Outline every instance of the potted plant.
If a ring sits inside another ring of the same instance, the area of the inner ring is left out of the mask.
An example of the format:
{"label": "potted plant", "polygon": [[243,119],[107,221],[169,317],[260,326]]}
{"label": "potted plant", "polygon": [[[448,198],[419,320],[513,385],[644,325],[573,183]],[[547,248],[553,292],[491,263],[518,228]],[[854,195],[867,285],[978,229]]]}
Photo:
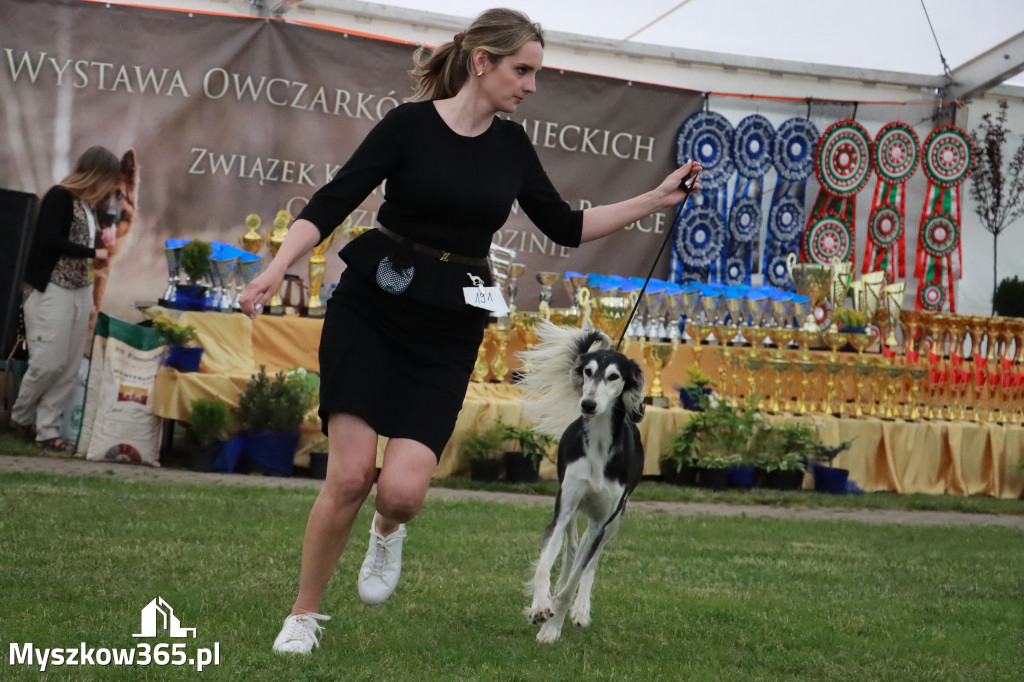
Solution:
{"label": "potted plant", "polygon": [[681,405],[685,409],[692,411],[703,411],[711,404],[713,393],[713,381],[695,365],[687,368],[688,381],[685,385],[678,387]]}
{"label": "potted plant", "polygon": [[191,467],[193,471],[205,472],[214,471],[214,463],[227,430],[230,407],[224,400],[217,398],[198,398],[191,403],[189,414],[189,430],[197,446],[191,450]]}
{"label": "potted plant", "polygon": [[847,307],[840,307],[834,314],[833,319],[841,332],[856,333],[865,333],[868,321],[868,314],[862,311]]}
{"label": "potted plant", "polygon": [[812,450],[812,468],[815,490],[819,492],[834,494],[844,494],[847,489],[849,470],[835,467],[833,465],[834,458],[849,448],[853,439],[841,441],[838,445],[830,446],[817,442]]}
{"label": "potted plant", "polygon": [[471,480],[484,481],[497,481],[500,475],[502,463],[501,459],[506,439],[505,430],[500,424],[493,424],[485,427],[473,427],[466,432],[460,442],[461,447],[460,452],[462,459],[470,463]]}
{"label": "potted plant", "polygon": [[163,365],[172,367],[182,372],[193,372],[199,370],[201,359],[204,349],[198,342],[198,336],[193,326],[181,324],[166,314],[161,314],[152,321],[153,327],[167,342],[169,346],[168,353],[164,360]]}
{"label": "potted plant", "polygon": [[673,456],[681,465],[691,459],[697,470],[697,482],[704,487],[720,490],[728,486],[730,469],[745,462],[748,458],[759,416],[749,402],[742,410],[736,410],[723,401],[693,416],[677,430],[673,438]]}
{"label": "potted plant", "polygon": [[303,382],[289,381],[284,372],[278,372],[272,381],[267,375],[265,365],[261,365],[258,374],[253,375],[239,399],[238,417],[243,433],[241,460],[249,470],[274,475],[290,476],[293,470],[294,454],[299,438],[299,427],[307,414],[309,397],[308,388]]}
{"label": "potted plant", "polygon": [[764,482],[766,487],[774,489],[791,490],[802,487],[806,469],[806,463],[818,442],[816,430],[811,425],[795,423],[787,423],[774,426],[767,424],[762,428],[756,439],[756,462],[765,472]]}
{"label": "potted plant", "polygon": [[519,445],[519,451],[506,451],[503,455],[507,482],[537,482],[540,462],[548,453],[549,448],[557,442],[557,438],[549,434],[538,431],[531,426],[522,427],[504,423],[499,418],[497,422],[504,431],[504,437],[506,441],[516,441]]}
{"label": "potted plant", "polygon": [[178,285],[176,289],[177,293],[176,302],[181,307],[185,309],[204,309],[207,290],[207,286],[201,283],[208,274],[211,268],[210,259],[212,252],[212,247],[210,243],[202,240],[194,239],[182,246],[179,262],[181,268],[188,275],[190,284],[186,285]]}

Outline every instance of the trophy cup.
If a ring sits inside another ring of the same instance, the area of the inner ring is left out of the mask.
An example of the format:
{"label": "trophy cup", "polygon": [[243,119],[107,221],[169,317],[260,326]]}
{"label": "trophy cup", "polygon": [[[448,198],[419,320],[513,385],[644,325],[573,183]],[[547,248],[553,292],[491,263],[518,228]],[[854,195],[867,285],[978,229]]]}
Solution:
{"label": "trophy cup", "polygon": [[477,352],[477,356],[472,373],[472,380],[478,383],[484,383],[490,373],[490,366],[486,359],[489,342],[493,339],[493,325],[489,325],[485,332],[482,340]]}
{"label": "trophy cup", "polygon": [[668,285],[663,293],[664,304],[666,312],[665,317],[664,326],[667,337],[671,340],[682,341],[682,336],[681,327],[683,290],[675,285]]}
{"label": "trophy cup", "polygon": [[743,330],[747,325],[748,316],[746,310],[746,296],[725,296],[725,304],[729,315],[731,326],[736,327],[736,333],[734,337],[736,345],[742,345],[747,343],[747,339],[743,336]]}
{"label": "trophy cup", "polygon": [[775,414],[788,411],[788,390],[784,388],[784,384],[788,384],[787,375],[792,368],[791,361],[780,356],[772,359],[768,361],[774,373],[774,390],[769,408],[769,411]]}
{"label": "trophy cup", "polygon": [[701,354],[703,350],[703,344],[711,333],[713,329],[711,324],[692,321],[686,321],[686,330],[688,335],[695,342],[694,351],[694,366],[700,367]]}
{"label": "trophy cup", "polygon": [[907,368],[901,365],[888,365],[883,368],[888,382],[886,387],[885,406],[883,415],[883,419],[892,420],[898,416],[898,395],[902,387],[904,377],[906,376]]}
{"label": "trophy cup", "polygon": [[668,337],[668,333],[662,321],[667,305],[667,301],[664,295],[664,287],[659,288],[648,288],[645,292],[643,297],[648,316],[648,323],[641,336],[645,336],[650,339],[660,339]]}
{"label": "trophy cup", "polygon": [[262,247],[264,238],[257,232],[262,222],[257,214],[249,214],[245,220],[245,225],[247,232],[239,234],[238,239],[239,245],[244,250],[251,254],[256,255]]}
{"label": "trophy cup", "polygon": [[162,298],[164,302],[172,302],[176,300],[177,290],[181,277],[180,255],[186,241],[175,239],[167,239],[165,243],[165,255],[168,268],[168,285]]}
{"label": "trophy cup", "polygon": [[242,281],[242,286],[237,293],[232,306],[235,310],[240,308],[239,299],[246,286],[253,281],[260,271],[262,266],[262,257],[248,252],[246,252],[239,257],[239,263],[236,272],[236,277],[240,277]]}
{"label": "trophy cup", "polygon": [[505,361],[508,341],[512,330],[507,322],[499,321],[490,326],[493,330],[492,336],[495,347],[495,353],[490,366],[495,381],[502,382],[510,369]]}
{"label": "trophy cup", "polygon": [[755,409],[759,411],[764,411],[767,407],[764,393],[757,391],[757,386],[758,374],[764,370],[765,366],[765,359],[752,353],[745,360],[745,365],[747,372],[747,399],[749,400],[756,395]]}
{"label": "trophy cup", "polygon": [[821,367],[819,362],[805,358],[794,362],[802,376],[800,382],[800,391],[798,395],[797,408],[797,414],[804,415],[813,410],[813,401],[809,399],[809,390],[810,384],[809,375],[820,371]]}
{"label": "trophy cup", "polygon": [[803,328],[809,330],[821,330],[818,320],[819,315],[824,319],[828,319],[828,313],[822,307],[830,292],[831,278],[831,266],[827,265],[806,263],[800,264],[795,263],[795,254],[791,254],[788,263],[790,267],[790,274],[794,282],[796,292],[810,298],[810,313],[802,322]]}
{"label": "trophy cup", "polygon": [[313,247],[311,256],[308,263],[309,281],[309,297],[305,311],[306,316],[317,318],[325,317],[326,306],[321,297],[321,291],[326,269],[326,263],[325,252],[331,245],[335,237],[342,228],[340,224],[325,238],[317,245]]}
{"label": "trophy cup", "polygon": [[[268,249],[275,258],[288,232],[288,224],[291,218],[290,214],[286,210],[282,210],[277,213],[274,221],[272,230],[267,241]],[[278,315],[284,315],[284,305],[280,290],[277,290],[273,295],[268,305],[264,310],[265,314]]]}
{"label": "trophy cup", "polygon": [[838,350],[844,346],[848,341],[848,337],[846,333],[839,332],[835,329],[831,328],[822,332],[822,340],[825,345],[831,349],[831,359],[833,362],[838,361]]}
{"label": "trophy cup", "polygon": [[236,297],[230,290],[230,283],[238,267],[240,260],[239,255],[228,258],[211,258],[211,274],[215,284],[211,305],[212,309],[226,312],[231,310]]}
{"label": "trophy cup", "polygon": [[901,317],[906,286],[906,282],[898,282],[889,285],[884,289],[885,305],[888,312],[890,333],[888,337],[881,342],[889,348],[894,348],[898,345],[896,340],[895,331],[897,324]]}
{"label": "trophy cup", "polygon": [[695,285],[684,285],[681,290],[680,301],[682,313],[685,317],[685,322],[683,328],[683,340],[689,339],[689,333],[687,328],[695,319],[702,307],[701,298],[701,293],[699,287]]}
{"label": "trophy cup", "polygon": [[661,378],[662,372],[671,362],[674,352],[678,346],[678,342],[652,341],[641,339],[641,348],[645,364],[652,370],[653,380],[648,394],[644,399],[645,403],[653,406],[666,408],[670,406],[669,399],[664,396]]}
{"label": "trophy cup", "polygon": [[544,319],[550,319],[550,306],[553,296],[552,286],[557,282],[560,276],[558,272],[540,272],[536,274],[536,279],[541,286],[538,311]]}
{"label": "trophy cup", "polygon": [[[841,417],[845,400],[845,379],[840,376],[848,367],[848,363],[839,361],[837,355],[834,350],[832,358],[824,363],[825,370],[828,376],[823,410],[824,414],[833,414]],[[842,392],[838,405],[836,405],[837,386]]]}
{"label": "trophy cup", "polygon": [[581,310],[578,308],[551,308],[551,321],[555,324],[560,326],[575,327],[579,328],[582,320]]}
{"label": "trophy cup", "polygon": [[[871,378],[877,370],[877,366],[860,358],[854,365],[855,383],[856,389],[854,417],[857,418],[863,417],[865,413],[863,407],[865,395],[868,395],[869,413],[874,410],[874,404],[871,395],[871,387],[868,383],[867,390],[867,394],[865,394],[865,381]],[[873,341],[873,336],[869,334],[855,334],[850,336],[869,336]]]}
{"label": "trophy cup", "polygon": [[[796,330],[796,341],[801,350],[800,356],[802,360],[807,360],[810,356],[809,350],[811,346],[819,343],[821,339],[821,332],[816,328],[812,330],[804,329]],[[873,339],[872,335],[868,334],[866,335]]]}
{"label": "trophy cup", "polygon": [[909,410],[907,414],[908,419],[914,421],[920,419],[921,414],[919,400],[919,396],[921,392],[921,384],[927,379],[928,371],[926,367],[909,367],[908,372],[910,376],[910,387],[908,401]]}
{"label": "trophy cup", "polygon": [[515,314],[516,308],[514,301],[518,293],[518,278],[525,272],[526,268],[525,264],[512,262],[508,270],[508,282],[507,287],[509,300],[508,303],[510,317]]}
{"label": "trophy cup", "polygon": [[537,324],[545,319],[540,312],[517,311],[512,318],[513,327],[523,341],[527,350],[531,350],[536,344],[539,339],[538,332],[536,328]]}
{"label": "trophy cup", "polygon": [[596,299],[591,299],[593,321],[597,329],[605,333],[613,342],[623,335],[632,307],[630,300],[624,297],[613,297],[603,296]]}
{"label": "trophy cup", "polygon": [[[900,322],[902,330],[902,342],[904,356],[911,360],[910,364],[917,364],[913,360],[913,353],[915,350],[915,338],[921,322],[921,311],[907,308],[903,308],[900,312]],[[973,346],[974,350],[977,350],[978,346]]]}

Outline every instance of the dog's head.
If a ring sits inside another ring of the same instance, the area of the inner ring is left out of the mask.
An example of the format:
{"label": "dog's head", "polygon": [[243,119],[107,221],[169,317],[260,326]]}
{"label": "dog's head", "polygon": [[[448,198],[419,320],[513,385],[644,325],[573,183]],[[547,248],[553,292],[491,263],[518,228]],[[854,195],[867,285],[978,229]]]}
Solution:
{"label": "dog's head", "polygon": [[130,223],[134,219],[135,209],[135,199],[138,177],[138,169],[134,150],[130,149],[122,157],[118,182],[98,207],[98,221],[101,227],[106,227],[119,223],[126,222]]}
{"label": "dog's head", "polygon": [[622,353],[609,348],[608,338],[601,334],[602,339],[594,339],[587,351],[579,356],[572,373],[573,388],[580,396],[579,405],[582,418],[588,419],[600,414],[611,413],[620,400],[628,418],[635,422],[641,421],[644,415],[643,397],[644,393],[644,374],[639,364]]}

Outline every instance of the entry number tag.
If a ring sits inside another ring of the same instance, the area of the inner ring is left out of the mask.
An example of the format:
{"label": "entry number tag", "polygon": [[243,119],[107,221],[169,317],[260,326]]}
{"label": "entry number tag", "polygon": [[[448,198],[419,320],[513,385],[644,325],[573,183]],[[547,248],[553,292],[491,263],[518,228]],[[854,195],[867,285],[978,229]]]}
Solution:
{"label": "entry number tag", "polygon": [[509,309],[501,293],[500,289],[496,286],[482,287],[484,286],[471,286],[463,288],[466,303],[472,306],[490,311],[500,317],[509,313]]}

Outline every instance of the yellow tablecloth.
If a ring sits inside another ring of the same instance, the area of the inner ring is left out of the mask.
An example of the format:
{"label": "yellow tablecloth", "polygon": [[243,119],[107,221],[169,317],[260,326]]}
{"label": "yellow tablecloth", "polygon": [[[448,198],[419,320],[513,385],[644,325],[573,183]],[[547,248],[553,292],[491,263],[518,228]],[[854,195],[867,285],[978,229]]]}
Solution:
{"label": "yellow tablecloth", "polygon": [[[1019,498],[1024,492],[1024,428],[964,422],[884,421],[877,419],[841,419],[816,414],[812,417],[768,416],[771,421],[812,420],[819,423],[819,431],[828,444],[854,437],[852,448],[838,457],[835,464],[850,470],[850,478],[867,491],[970,495],[981,494],[1004,498]],[[240,314],[183,313],[182,320],[195,326],[205,350],[200,373],[181,373],[164,367],[157,376],[153,409],[158,416],[187,422],[188,407],[195,398],[219,396],[234,407],[250,376],[264,363],[269,373],[298,366],[318,371],[317,350],[322,321],[308,318],[260,316],[255,322]],[[500,417],[505,422],[519,424],[521,417],[520,388],[505,383],[471,383],[451,441],[444,450],[434,477],[462,476],[469,468],[460,456],[460,436],[473,426],[485,426]],[[639,425],[645,448],[644,475],[660,474],[660,457],[669,450],[675,430],[689,419],[690,413],[680,408],[647,408],[645,419]],[[676,354],[665,388],[681,380],[686,363],[692,360],[692,349],[683,345]],[[312,424],[303,426],[303,440],[295,464],[307,465],[309,449],[314,446],[320,431]],[[714,371],[713,353],[703,353],[704,371]],[[554,464],[543,462],[540,476],[554,478]],[[387,439],[380,439],[377,458],[381,458]],[[629,348],[629,354],[638,356],[638,348]]]}

